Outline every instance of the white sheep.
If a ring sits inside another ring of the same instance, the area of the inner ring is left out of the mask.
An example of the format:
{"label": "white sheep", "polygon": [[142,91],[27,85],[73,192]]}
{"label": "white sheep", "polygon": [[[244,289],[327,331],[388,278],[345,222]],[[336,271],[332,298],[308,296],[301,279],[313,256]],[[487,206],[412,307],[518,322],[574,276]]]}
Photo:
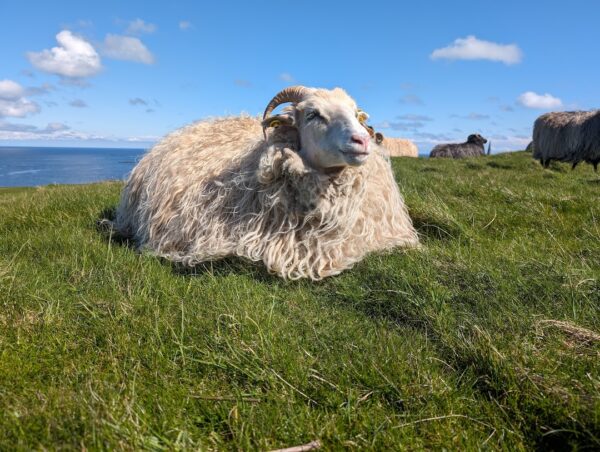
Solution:
{"label": "white sheep", "polygon": [[383,137],[381,144],[388,152],[391,157],[418,157],[418,148],[416,144],[412,141],[407,139],[399,138]]}
{"label": "white sheep", "polygon": [[[162,257],[189,265],[233,255],[264,263],[269,271],[290,279],[306,277],[316,280],[339,273],[350,267],[370,252],[400,246],[417,246],[418,240],[384,151],[370,140],[363,123],[367,116],[358,110],[355,102],[341,89],[326,90],[291,86],[277,94],[268,104],[262,121],[249,116],[233,117],[198,122],[172,133],[151,149],[133,170],[123,191],[114,226],[121,235],[132,238],[138,248],[148,250]],[[277,116],[270,115],[279,104],[293,103]]]}
{"label": "white sheep", "polygon": [[379,145],[386,149],[390,157],[418,157],[418,148],[416,144],[410,140],[406,139],[385,137],[382,133],[378,132],[370,125],[366,125],[367,130],[374,141]]}

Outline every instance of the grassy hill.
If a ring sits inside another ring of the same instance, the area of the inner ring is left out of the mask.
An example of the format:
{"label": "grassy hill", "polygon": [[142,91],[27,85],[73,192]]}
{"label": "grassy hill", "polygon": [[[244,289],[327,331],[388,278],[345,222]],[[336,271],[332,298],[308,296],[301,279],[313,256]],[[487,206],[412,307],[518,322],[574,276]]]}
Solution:
{"label": "grassy hill", "polygon": [[322,282],[287,282],[266,273],[261,266],[232,259],[186,270],[112,241],[96,229],[95,220],[118,202],[121,183],[0,190],[0,449],[63,448],[83,449],[266,449],[304,444],[319,439],[326,449],[359,448],[396,449],[598,449],[600,445],[600,177],[585,165],[571,172],[568,166],[556,164],[546,171],[525,152],[459,161],[395,158],[394,169],[424,246],[419,250],[372,255],[351,270]]}

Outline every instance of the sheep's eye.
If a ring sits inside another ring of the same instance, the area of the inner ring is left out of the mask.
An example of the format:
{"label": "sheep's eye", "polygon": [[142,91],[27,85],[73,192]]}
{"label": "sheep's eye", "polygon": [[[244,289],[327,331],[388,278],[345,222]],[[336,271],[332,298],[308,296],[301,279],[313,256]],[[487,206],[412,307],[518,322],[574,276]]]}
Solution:
{"label": "sheep's eye", "polygon": [[321,118],[321,116],[318,110],[311,110],[306,114],[305,119],[308,121],[310,121],[316,118]]}
{"label": "sheep's eye", "polygon": [[358,112],[357,110],[356,116],[359,122],[362,123],[366,122],[368,118],[369,117],[367,113],[361,110],[359,110]]}

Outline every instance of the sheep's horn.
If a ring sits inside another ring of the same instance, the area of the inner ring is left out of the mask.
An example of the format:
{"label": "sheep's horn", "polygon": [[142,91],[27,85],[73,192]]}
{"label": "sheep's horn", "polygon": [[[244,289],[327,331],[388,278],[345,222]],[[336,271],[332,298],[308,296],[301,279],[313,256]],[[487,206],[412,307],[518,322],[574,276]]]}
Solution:
{"label": "sheep's horn", "polygon": [[273,110],[279,105],[283,103],[289,102],[296,103],[300,102],[303,98],[308,92],[308,88],[301,86],[292,86],[284,89],[277,94],[273,98],[269,103],[266,108],[263,115],[263,120],[268,117]]}

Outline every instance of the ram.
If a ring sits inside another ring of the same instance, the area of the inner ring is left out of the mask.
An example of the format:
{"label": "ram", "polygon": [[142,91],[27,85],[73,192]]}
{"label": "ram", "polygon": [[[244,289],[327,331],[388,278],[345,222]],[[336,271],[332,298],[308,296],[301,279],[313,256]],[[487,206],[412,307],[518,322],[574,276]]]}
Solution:
{"label": "ram", "polygon": [[[270,272],[292,279],[306,277],[315,280],[340,273],[360,260],[368,253],[400,246],[413,247],[418,245],[418,239],[384,150],[369,139],[364,123],[366,115],[358,109],[354,100],[341,89],[325,90],[298,86],[284,89],[269,102],[262,119],[246,116],[224,118],[198,122],[173,133],[157,144],[134,168],[123,191],[113,227],[123,236],[130,237],[138,248],[189,266],[229,256],[237,256],[254,261],[262,261]],[[280,114],[272,115],[275,107],[291,102]]]}
{"label": "ram", "polygon": [[581,161],[592,164],[596,172],[600,159],[600,110],[595,111],[553,112],[542,115],[534,122],[533,141],[533,158],[538,160],[546,168],[552,160],[572,163],[573,169]]}

